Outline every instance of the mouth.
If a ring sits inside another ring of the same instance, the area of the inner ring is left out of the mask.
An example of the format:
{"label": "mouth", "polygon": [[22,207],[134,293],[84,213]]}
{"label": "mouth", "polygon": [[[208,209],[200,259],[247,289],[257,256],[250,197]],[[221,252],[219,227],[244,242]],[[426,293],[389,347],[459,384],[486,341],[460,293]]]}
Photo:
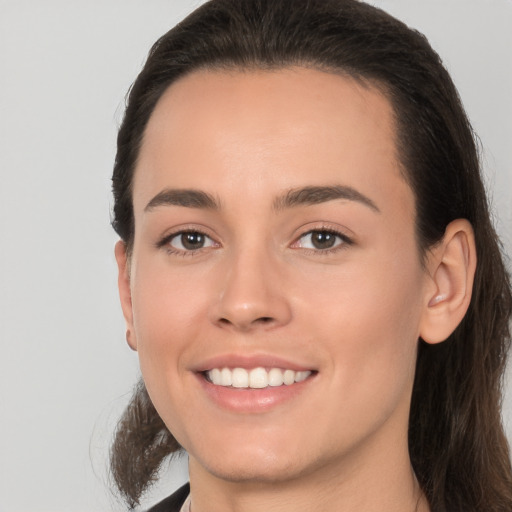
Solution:
{"label": "mouth", "polygon": [[207,381],[215,386],[240,389],[256,389],[275,388],[283,386],[291,386],[297,383],[303,382],[311,376],[314,372],[311,370],[304,370],[296,371],[292,369],[284,369],[276,367],[269,368],[261,367],[257,367],[249,369],[238,367],[232,368],[225,367],[221,368],[215,368],[201,372]]}
{"label": "mouth", "polygon": [[317,389],[319,369],[313,368],[307,363],[291,358],[282,358],[273,354],[235,354],[220,354],[198,363],[192,370],[200,386],[199,388],[210,403],[224,411],[229,411],[236,414],[258,414],[272,411],[276,407],[294,403],[302,397],[311,398],[313,390]]}

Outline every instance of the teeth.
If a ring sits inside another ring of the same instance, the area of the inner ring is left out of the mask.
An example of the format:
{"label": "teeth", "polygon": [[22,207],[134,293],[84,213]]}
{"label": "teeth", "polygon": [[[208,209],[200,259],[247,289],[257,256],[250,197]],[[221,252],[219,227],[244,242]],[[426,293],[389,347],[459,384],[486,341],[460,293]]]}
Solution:
{"label": "teeth", "polygon": [[242,388],[261,389],[269,386],[276,387],[283,385],[291,385],[305,380],[311,375],[312,371],[294,371],[289,369],[283,370],[279,368],[273,368],[268,371],[262,367],[258,367],[250,370],[239,368],[230,369],[228,368],[215,368],[206,372],[207,378],[215,385],[238,388]]}
{"label": "teeth", "polygon": [[294,383],[295,379],[295,372],[291,370],[287,369],[287,371],[286,369],[283,376],[284,384],[286,385],[290,385]]}
{"label": "teeth", "polygon": [[223,368],[221,371],[221,377],[220,384],[223,386],[231,386],[232,384],[232,372],[227,368]]}
{"label": "teeth", "polygon": [[284,381],[283,377],[283,373],[280,369],[276,368],[273,368],[269,371],[268,376],[268,381],[269,385],[275,387],[283,385]]}
{"label": "teeth", "polygon": [[244,369],[240,368],[235,368],[232,372],[232,386],[236,388],[245,388],[249,387],[249,376],[248,372]]}
{"label": "teeth", "polygon": [[249,387],[259,389],[268,387],[268,375],[267,371],[263,368],[253,368],[249,373]]}

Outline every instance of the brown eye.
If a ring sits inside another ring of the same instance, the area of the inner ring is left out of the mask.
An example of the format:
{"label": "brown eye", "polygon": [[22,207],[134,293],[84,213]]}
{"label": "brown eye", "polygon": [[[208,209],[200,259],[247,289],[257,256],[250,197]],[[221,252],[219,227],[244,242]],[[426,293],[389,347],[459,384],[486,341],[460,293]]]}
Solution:
{"label": "brown eye", "polygon": [[188,250],[193,250],[198,249],[203,247],[205,239],[204,235],[200,233],[182,233],[181,236],[181,243],[184,248]]}
{"label": "brown eye", "polygon": [[335,245],[337,237],[336,235],[330,232],[324,231],[316,231],[311,233],[310,237],[311,243],[316,249],[327,249],[331,248]]}
{"label": "brown eye", "polygon": [[303,235],[298,241],[297,245],[302,248],[311,249],[318,251],[325,251],[346,244],[351,244],[351,241],[346,236],[332,231],[324,230],[313,230]]}
{"label": "brown eye", "polygon": [[175,234],[168,242],[170,246],[174,249],[185,252],[190,251],[199,250],[204,248],[213,246],[214,244],[213,240],[206,235],[200,232],[191,231],[189,232],[183,232]]}

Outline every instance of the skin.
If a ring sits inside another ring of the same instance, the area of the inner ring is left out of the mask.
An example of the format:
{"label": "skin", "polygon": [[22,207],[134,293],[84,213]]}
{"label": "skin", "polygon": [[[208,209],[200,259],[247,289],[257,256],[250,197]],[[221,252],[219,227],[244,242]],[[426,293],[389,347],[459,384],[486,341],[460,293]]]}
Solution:
{"label": "skin", "polygon": [[[462,220],[451,224],[442,243],[421,263],[414,230],[415,207],[414,194],[401,176],[394,138],[393,112],[388,101],[378,90],[344,77],[309,69],[296,68],[270,72],[195,72],[172,85],[160,100],[147,126],[134,179],[135,240],[129,259],[122,241],[116,246],[120,292],[131,347],[137,350],[148,392],[165,423],[189,454],[193,512],[242,511],[399,511],[429,510],[414,478],[407,447],[407,429],[418,337],[434,343],[445,339],[461,319],[469,302],[474,259],[471,227]],[[234,355],[278,357],[315,372],[295,394],[273,407],[245,411],[225,409],[205,394],[197,369],[210,358]],[[315,186],[342,186],[358,192],[354,197],[324,199],[316,204],[284,204],[283,198],[291,190]],[[167,189],[203,191],[218,203],[216,208],[178,205],[154,198]],[[179,246],[183,229],[205,233],[203,248],[191,251]],[[314,248],[311,232],[337,232],[331,249]]]}

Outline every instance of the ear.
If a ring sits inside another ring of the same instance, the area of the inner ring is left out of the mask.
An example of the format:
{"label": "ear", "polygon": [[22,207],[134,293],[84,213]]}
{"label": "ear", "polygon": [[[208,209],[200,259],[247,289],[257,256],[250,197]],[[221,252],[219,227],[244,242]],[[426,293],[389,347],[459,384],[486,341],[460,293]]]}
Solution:
{"label": "ear", "polygon": [[466,219],[458,219],[448,224],[443,239],[430,252],[427,263],[429,278],[429,282],[426,288],[425,305],[420,326],[420,336],[426,342],[432,344],[438,343],[447,339],[463,319],[471,301],[472,289],[476,266],[476,250],[472,225]]}
{"label": "ear", "polygon": [[126,248],[126,243],[120,240],[115,244],[115,255],[118,267],[118,286],[122,310],[126,323],[126,339],[130,348],[137,351],[137,345],[133,325],[133,317],[131,293],[130,282],[130,270],[129,265],[130,263]]}

